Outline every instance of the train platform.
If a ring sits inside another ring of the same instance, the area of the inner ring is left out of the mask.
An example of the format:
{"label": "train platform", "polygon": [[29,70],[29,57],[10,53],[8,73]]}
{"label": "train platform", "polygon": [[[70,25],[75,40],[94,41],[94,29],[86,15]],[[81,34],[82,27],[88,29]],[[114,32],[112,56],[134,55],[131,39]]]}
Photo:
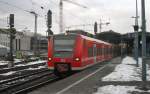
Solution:
{"label": "train platform", "polygon": [[70,76],[71,77],[68,77],[59,81],[49,84],[43,87],[29,93],[30,94],[93,94],[97,89],[99,85],[99,84],[101,81],[100,79],[105,76],[112,72],[116,66],[117,65],[121,63],[121,59],[122,58],[118,57],[116,58],[115,58],[110,61],[104,62],[100,64],[98,64],[89,68],[85,70]]}

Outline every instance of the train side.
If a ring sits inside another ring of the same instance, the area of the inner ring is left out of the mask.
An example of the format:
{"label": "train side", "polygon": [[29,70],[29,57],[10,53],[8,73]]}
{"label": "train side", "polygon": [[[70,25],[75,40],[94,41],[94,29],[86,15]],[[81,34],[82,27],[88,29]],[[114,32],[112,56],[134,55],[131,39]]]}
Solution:
{"label": "train side", "polygon": [[111,44],[103,41],[92,38],[87,37],[79,34],[71,34],[67,35],[56,35],[50,38],[49,37],[48,44],[48,68],[52,70],[54,70],[54,72],[58,72],[62,73],[70,71],[82,70],[93,65],[103,61],[110,60],[112,57],[112,48],[113,48]]}

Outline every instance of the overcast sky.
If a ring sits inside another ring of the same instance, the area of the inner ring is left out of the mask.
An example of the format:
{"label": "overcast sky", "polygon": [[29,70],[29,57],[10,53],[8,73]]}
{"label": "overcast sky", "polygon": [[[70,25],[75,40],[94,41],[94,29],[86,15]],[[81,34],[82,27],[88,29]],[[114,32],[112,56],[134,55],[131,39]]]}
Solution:
{"label": "overcast sky", "polygon": [[[134,23],[134,19],[130,17],[135,16],[135,0],[71,0],[74,2],[87,6],[88,8],[86,9],[64,1],[64,19],[65,27],[76,25],[87,24],[93,24],[96,20],[99,24],[101,18],[103,23],[110,22],[110,25],[107,26],[103,25],[102,31],[110,30],[111,29],[119,33],[122,33],[133,32],[133,28],[132,26]],[[7,19],[10,13],[15,14],[15,28],[18,30],[28,29],[29,30],[34,31],[34,16],[31,14],[22,10],[34,11],[39,14],[38,19],[38,33],[45,34],[46,29],[47,31],[45,15],[47,14],[48,9],[51,9],[53,14],[53,27],[52,29],[54,33],[59,33],[59,0],[0,0],[0,28],[8,28]],[[147,32],[150,28],[150,20],[149,22],[150,16],[150,11],[147,9],[150,9],[150,6],[147,5],[150,4],[150,0],[146,0],[146,12],[147,28]],[[91,33],[93,33],[93,27],[89,26],[84,26],[76,27],[78,26],[70,28],[73,29],[83,29]],[[138,0],[139,6],[138,4],[139,10],[139,16],[141,17],[140,10],[141,12],[141,0]],[[44,6],[44,9],[41,9],[40,6]],[[5,3],[9,3],[9,5],[7,4],[3,4]],[[141,22],[139,22],[140,24],[141,26]],[[140,21],[141,18],[138,20]]]}

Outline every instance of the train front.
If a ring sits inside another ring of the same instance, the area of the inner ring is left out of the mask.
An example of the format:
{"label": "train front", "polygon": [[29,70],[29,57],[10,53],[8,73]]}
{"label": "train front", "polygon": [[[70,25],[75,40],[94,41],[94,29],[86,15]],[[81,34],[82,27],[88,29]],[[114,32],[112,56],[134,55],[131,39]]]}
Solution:
{"label": "train front", "polygon": [[[72,70],[71,67],[74,66],[74,57],[75,53],[74,55],[75,43],[77,38],[75,37],[78,35],[55,35],[50,41],[49,39],[48,49],[49,53],[48,51],[48,56],[49,60],[48,61],[48,67],[51,69],[53,69],[55,73],[63,73],[70,72]],[[77,57],[76,59],[78,59]]]}

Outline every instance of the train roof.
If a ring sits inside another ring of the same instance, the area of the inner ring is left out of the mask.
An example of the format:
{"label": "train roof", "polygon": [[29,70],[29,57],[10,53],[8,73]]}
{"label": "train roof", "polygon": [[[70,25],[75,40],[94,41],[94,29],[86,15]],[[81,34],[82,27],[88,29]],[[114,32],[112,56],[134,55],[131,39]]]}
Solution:
{"label": "train roof", "polygon": [[81,37],[86,39],[89,40],[102,43],[104,44],[111,45],[110,43],[100,40],[93,38],[82,35],[79,34]]}
{"label": "train roof", "polygon": [[58,34],[53,36],[66,35],[66,37],[68,35],[76,35],[74,36],[78,35],[85,39],[93,41],[98,42],[109,45],[112,45],[110,43],[100,40],[86,36],[80,34],[72,33],[67,34],[67,35],[65,33],[61,33],[63,34]]}

